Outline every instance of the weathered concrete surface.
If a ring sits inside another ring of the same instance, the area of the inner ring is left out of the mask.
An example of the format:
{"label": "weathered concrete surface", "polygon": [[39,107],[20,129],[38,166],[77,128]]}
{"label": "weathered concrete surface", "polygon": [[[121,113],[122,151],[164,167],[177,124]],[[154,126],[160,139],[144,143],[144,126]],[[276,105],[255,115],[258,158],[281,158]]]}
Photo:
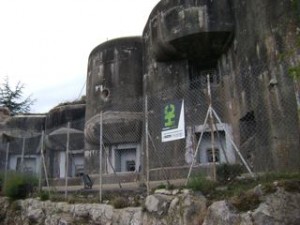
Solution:
{"label": "weathered concrete surface", "polygon": [[[143,90],[150,96],[162,93],[161,99],[149,99],[154,102],[168,101],[185,98],[187,126],[192,126],[196,124],[203,124],[207,106],[206,85],[201,87],[201,82],[192,87],[188,85],[177,88],[180,84],[190,84],[211,72],[215,75],[212,90],[213,106],[223,122],[232,126],[235,143],[240,147],[244,157],[248,160],[255,171],[292,170],[298,170],[300,165],[297,161],[300,157],[299,144],[299,125],[296,96],[300,90],[295,89],[296,83],[289,74],[289,69],[300,63],[299,48],[299,1],[282,0],[259,0],[249,1],[245,0],[213,1],[173,1],[161,0],[150,15],[143,34],[144,42],[144,78],[146,85]],[[181,154],[184,147],[184,141],[177,141],[164,146],[164,154],[171,156],[175,155],[179,158],[184,158]],[[151,122],[159,120],[160,104],[149,105],[150,117]],[[153,136],[158,136],[161,128],[159,123],[148,123]],[[155,158],[150,154],[151,167],[157,167]],[[224,41],[212,38],[215,34]],[[213,36],[203,40],[202,36]]]}
{"label": "weathered concrete surface", "polygon": [[[231,44],[234,27],[234,15],[230,8],[228,1],[208,1],[204,0],[188,1],[171,1],[163,0],[158,3],[151,13],[143,33],[144,44],[144,92],[148,95],[149,101],[149,129],[153,138],[157,149],[163,151],[164,159],[164,166],[169,167],[183,165],[187,165],[184,156],[186,143],[185,139],[178,140],[164,144],[161,143],[161,114],[162,104],[168,102],[175,100],[184,99],[185,109],[185,125],[193,128],[197,125],[203,124],[208,107],[206,88],[206,76],[208,72],[213,72],[215,77],[215,81],[212,88],[212,98],[215,109],[223,121],[224,108],[225,106],[221,98],[222,94],[218,87],[220,79],[218,79],[217,64],[218,59],[227,51]],[[150,144],[150,155],[149,153],[150,168],[157,168],[161,167],[156,155],[152,153],[156,151]],[[153,179],[163,179],[157,174],[151,173]],[[193,82],[198,81],[204,77],[196,86]]]}
{"label": "weathered concrete surface", "polygon": [[84,126],[84,122],[85,116],[86,107],[85,104],[76,104],[70,103],[64,105],[58,106],[52,109],[47,113],[46,124],[46,129],[48,129],[52,131],[61,127],[61,126],[65,126],[66,127],[68,122],[74,122],[70,124],[73,126],[71,128],[82,130],[83,130]]}
{"label": "weathered concrete surface", "polygon": [[[102,114],[102,124],[104,132],[104,143],[111,144],[119,144],[121,139],[123,143],[135,143],[140,141],[142,136],[142,128],[143,112],[135,112],[125,111],[121,112],[115,111],[107,111]],[[99,146],[100,124],[100,114],[97,114],[90,119],[90,120],[86,122],[85,129],[85,137],[87,141],[95,145],[98,144]]]}
{"label": "weathered concrete surface", "polygon": [[128,37],[108,41],[96,47],[90,54],[89,59],[87,81],[87,100],[86,119],[87,121],[101,111],[127,111],[131,111],[135,112],[142,109],[132,108],[132,98],[138,98],[142,96],[142,37]]}
{"label": "weathered concrete surface", "polygon": [[10,116],[6,110],[2,117],[2,123],[0,120],[0,141],[1,159],[0,158],[3,170],[4,168],[6,156],[5,155],[7,148],[7,143],[9,143],[9,153],[14,154],[21,155],[23,143],[25,147],[24,152],[26,154],[36,154],[40,151],[40,147],[41,131],[43,130],[45,122],[45,115],[43,114],[20,115]]}
{"label": "weathered concrete surface", "polygon": [[[73,155],[80,156],[83,158],[84,152],[84,135],[85,113],[86,109],[85,104],[76,102],[58,106],[50,110],[50,111],[47,115],[45,123],[46,123],[45,134],[46,160],[50,177],[59,177],[61,176],[59,171],[60,165],[66,163],[61,161],[61,152],[65,152],[67,148],[67,136],[69,133],[69,149]],[[70,123],[70,128],[68,128],[68,123]],[[69,170],[71,176],[70,168]]]}
{"label": "weathered concrete surface", "polygon": [[84,130],[85,108],[85,104],[72,104],[68,104],[56,107],[46,114],[28,114],[11,116],[7,110],[2,109],[0,113],[0,131],[1,169],[5,164],[5,159],[6,145],[9,141],[9,155],[21,155],[24,143],[24,155],[30,155],[37,158],[40,156],[42,135],[43,130],[45,135],[44,142],[46,149],[46,161],[51,177],[54,174],[53,169],[59,167],[57,157],[57,151],[65,151],[66,147],[67,123],[71,122],[69,149],[72,150],[80,150],[83,158],[84,139],[83,130]]}
{"label": "weathered concrete surface", "polygon": [[87,81],[87,100],[86,117],[85,136],[86,140],[85,149],[85,172],[91,174],[98,173],[99,163],[95,159],[99,153],[99,141],[100,127],[99,123],[100,119],[100,112],[103,112],[103,140],[109,150],[111,145],[116,144],[133,143],[140,144],[142,131],[142,101],[138,101],[142,96],[142,56],[142,37],[127,37],[108,41],[96,47],[91,53],[89,57]]}
{"label": "weathered concrete surface", "polygon": [[35,136],[40,133],[44,128],[46,114],[30,114],[28,115],[18,115],[12,116],[7,119],[4,127],[2,131],[9,139],[9,137],[13,138],[15,137],[19,138],[24,137],[30,137]]}
{"label": "weathered concrete surface", "polygon": [[[85,104],[70,104],[66,105],[60,106],[54,108],[47,114],[46,121],[46,139],[45,141],[46,147],[52,151],[65,151],[66,149],[67,135],[68,131],[70,136],[69,147],[70,150],[83,150],[84,146],[84,135],[83,135],[85,120]],[[70,123],[70,129],[68,129],[68,123]]]}
{"label": "weathered concrete surface", "polygon": [[258,171],[289,170],[298,170],[300,165],[296,159],[300,159],[299,142],[299,125],[295,89],[293,80],[289,74],[289,69],[300,63],[299,50],[299,45],[297,45],[299,24],[299,12],[297,7],[298,1],[281,0],[247,1],[231,0],[231,4],[234,12],[235,22],[235,34],[232,46],[218,61],[218,69],[222,75],[222,97],[226,107],[224,119],[232,124],[236,143],[240,144],[243,156],[251,161],[254,170]]}
{"label": "weathered concrete surface", "polygon": [[199,60],[203,64],[216,59],[225,50],[229,40],[232,36],[234,25],[232,11],[227,0],[215,1],[206,0],[186,1],[181,1],[173,0],[171,1],[160,1],[152,11],[145,28],[143,36],[146,37],[146,44],[149,40],[151,44],[150,54],[154,56],[155,60],[160,61],[171,61],[182,58],[191,58]]}

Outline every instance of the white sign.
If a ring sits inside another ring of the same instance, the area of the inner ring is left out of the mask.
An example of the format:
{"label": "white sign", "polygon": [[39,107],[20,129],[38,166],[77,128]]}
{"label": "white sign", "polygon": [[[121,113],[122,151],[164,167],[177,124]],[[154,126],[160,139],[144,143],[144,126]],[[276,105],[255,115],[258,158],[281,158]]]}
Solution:
{"label": "white sign", "polygon": [[162,142],[167,142],[185,138],[185,128],[184,107],[184,100],[180,101],[176,101],[170,102],[164,105],[163,110],[163,128],[161,133],[162,137]]}

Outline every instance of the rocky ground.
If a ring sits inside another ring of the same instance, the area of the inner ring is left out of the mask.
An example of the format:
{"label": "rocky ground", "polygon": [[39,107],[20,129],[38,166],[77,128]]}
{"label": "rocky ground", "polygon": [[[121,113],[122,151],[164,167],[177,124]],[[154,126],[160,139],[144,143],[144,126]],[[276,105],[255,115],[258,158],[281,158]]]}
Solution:
{"label": "rocky ground", "polygon": [[4,197],[0,198],[0,224],[7,225],[35,225],[95,225],[180,225],[178,224],[187,225],[300,225],[300,201],[299,182],[293,183],[293,185],[281,186],[275,182],[266,189],[259,185],[245,194],[226,200],[216,201],[212,201],[200,193],[189,191],[191,190],[168,190],[162,189],[156,190],[154,194],[148,196],[140,207],[129,207],[118,209],[109,204],[71,204],[64,202],[60,202],[42,201],[38,199],[27,199],[10,202],[9,199]]}

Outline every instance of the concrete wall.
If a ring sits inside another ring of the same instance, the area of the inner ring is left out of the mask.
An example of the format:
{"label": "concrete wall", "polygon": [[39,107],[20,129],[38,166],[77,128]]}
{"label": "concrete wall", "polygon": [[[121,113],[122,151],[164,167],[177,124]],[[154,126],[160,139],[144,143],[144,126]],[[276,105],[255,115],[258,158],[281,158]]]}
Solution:
{"label": "concrete wall", "polygon": [[[93,50],[89,58],[87,85],[87,106],[85,135],[86,139],[86,159],[87,171],[96,173],[99,144],[100,111],[103,112],[103,125],[106,144],[138,143],[141,136],[135,136],[141,129],[137,114],[125,114],[132,111],[138,113],[143,111],[124,107],[131,104],[131,99],[140,97],[142,92],[149,97],[149,129],[158,143],[156,147],[163,150],[166,159],[164,166],[174,166],[173,157],[181,158],[176,163],[183,165],[187,163],[184,155],[188,140],[183,139],[164,145],[158,142],[161,130],[160,117],[161,103],[178,99],[185,99],[186,126],[194,132],[196,128],[203,125],[208,106],[205,81],[207,72],[212,75],[212,105],[223,123],[228,124],[232,132],[232,139],[240,148],[243,155],[256,171],[291,170],[300,168],[297,160],[300,156],[297,106],[294,81],[288,74],[289,68],[299,62],[299,55],[296,50],[290,54],[297,44],[297,32],[299,1],[266,0],[262,1],[230,0],[215,1],[205,0],[184,1],[174,0],[162,0],[153,9],[145,26],[142,38],[125,38],[117,39],[101,44]],[[155,155],[150,151],[150,168],[161,167]],[[132,133],[123,132],[129,121],[138,128]],[[231,147],[227,145],[231,162],[235,162],[236,158]],[[192,87],[184,84],[193,84],[199,78],[199,84]],[[110,121],[116,121],[113,128]],[[117,134],[124,133],[122,137]]]}
{"label": "concrete wall", "polygon": [[[157,138],[161,131],[160,117],[161,103],[171,101],[178,99],[184,99],[185,103],[185,110],[186,122],[186,126],[194,127],[202,125],[208,108],[208,104],[206,92],[207,85],[190,86],[194,80],[206,79],[207,71],[217,71],[213,73],[218,73],[217,66],[217,61],[221,56],[229,47],[231,43],[234,29],[234,21],[230,6],[227,1],[173,1],[160,1],[151,13],[144,29],[143,36],[145,44],[144,47],[144,78],[145,82],[144,91],[149,97],[149,102],[156,102],[153,104],[149,105],[149,112],[154,112],[149,114],[149,129],[156,142],[154,143],[158,149],[159,154],[163,154],[162,158],[164,165],[170,167],[188,165],[185,160],[185,148],[187,140],[183,139],[163,144]],[[219,83],[215,83],[211,90],[213,102],[220,117],[224,120],[222,108],[225,106],[220,100]],[[151,147],[150,152],[150,168],[157,168],[162,166],[154,153],[155,151]]]}
{"label": "concrete wall", "polygon": [[60,152],[58,153],[59,157],[59,178],[64,178],[66,175],[66,169],[65,164],[66,166],[65,162],[66,164],[66,153],[64,152]]}
{"label": "concrete wall", "polygon": [[[5,117],[1,116],[2,120],[0,125],[1,157],[1,165],[4,170],[5,162],[6,141],[10,142],[9,150],[10,160],[10,168],[16,169],[16,159],[22,154],[23,144],[24,142],[24,158],[28,157],[39,158],[40,156],[42,131],[45,131],[45,135],[44,142],[46,150],[45,153],[45,161],[50,177],[59,177],[64,176],[64,170],[62,170],[60,163],[61,160],[59,156],[60,151],[64,152],[66,150],[67,140],[66,135],[68,131],[67,128],[67,123],[70,122],[70,127],[69,131],[70,135],[69,148],[71,150],[81,150],[81,158],[83,161],[84,135],[83,135],[85,112],[85,104],[69,104],[53,108],[48,114],[40,114],[18,115],[10,117],[5,110]],[[76,174],[73,170],[72,174]]]}
{"label": "concrete wall", "polygon": [[[141,149],[140,145],[136,144],[121,144],[119,145],[115,145],[111,146],[111,151],[110,156],[107,160],[107,170],[108,174],[112,174],[114,172],[112,168],[115,168],[116,172],[138,172],[141,164],[141,159],[140,161],[141,155]],[[132,171],[127,171],[126,165],[126,161],[127,161],[132,159],[135,163],[135,169]],[[111,161],[112,167],[110,164]],[[128,150],[130,151],[125,151]]]}
{"label": "concrete wall", "polygon": [[212,1],[208,0],[181,1],[175,0],[167,1],[163,0],[158,3],[151,13],[145,27],[143,34],[147,46],[151,45],[151,47],[146,55],[152,57],[157,61],[163,62],[170,61],[174,61],[180,59],[197,59],[203,64],[212,64],[226,48],[224,48],[228,43],[228,39],[232,34],[234,25],[232,12],[227,0]]}
{"label": "concrete wall", "polygon": [[87,97],[86,119],[87,121],[101,111],[106,111],[114,109],[115,111],[124,110],[124,105],[131,102],[131,98],[141,97],[142,93],[142,48],[141,50],[142,41],[141,37],[128,37],[124,38],[121,38],[108,41],[96,47],[91,53],[89,57],[87,80]]}
{"label": "concrete wall", "polygon": [[[24,157],[24,172],[28,172],[32,173],[36,175],[40,174],[40,164],[41,166],[40,156],[38,155],[26,155],[26,157]],[[20,171],[21,167],[21,160],[22,156],[21,155],[17,155],[13,154],[9,156],[8,168],[9,170]]]}
{"label": "concrete wall", "polygon": [[271,0],[259,1],[231,0],[230,2],[235,18],[235,34],[233,42],[230,48],[218,61],[218,68],[223,75],[223,90],[224,102],[227,108],[227,120],[232,124],[236,142],[240,144],[244,156],[251,161],[255,170],[260,171],[271,170],[291,170],[299,168],[298,160],[300,157],[298,120],[296,99],[293,80],[287,71],[300,59],[297,55],[297,13],[297,9],[292,5],[292,1]]}
{"label": "concrete wall", "polygon": [[[215,149],[218,149],[219,153],[219,158],[218,162],[221,163],[226,163],[233,164],[237,162],[237,157],[233,147],[231,143],[231,140],[233,140],[232,131],[231,127],[227,124],[216,124],[218,132],[214,131],[214,143],[213,145]],[[197,134],[198,140],[199,140],[201,133],[199,132],[204,131],[205,131],[204,136],[203,134],[203,139],[200,143],[199,150],[199,156],[198,160],[200,164],[204,163],[208,163],[208,159],[207,150],[212,148],[211,139],[211,132],[207,125],[207,127],[206,128],[201,125],[196,127],[195,132]]]}
{"label": "concrete wall", "polygon": [[[49,172],[49,176],[55,178],[61,178],[65,177],[65,154],[68,144],[70,153],[69,168],[69,176],[75,176],[75,172],[73,164],[71,160],[71,151],[78,151],[82,160],[84,157],[84,136],[85,114],[86,107],[85,104],[70,104],[68,105],[64,105],[53,108],[47,115],[46,120],[46,135],[45,139],[46,153],[46,161]],[[67,143],[68,139],[67,136],[69,133],[69,142]],[[68,123],[70,123],[70,128],[68,128]]]}
{"label": "concrete wall", "polygon": [[[85,168],[87,173],[98,173],[99,163],[99,155],[100,113],[102,111],[103,140],[108,149],[111,145],[130,143],[140,144],[142,136],[142,101],[139,103],[135,102],[142,97],[142,37],[128,37],[108,41],[96,47],[91,53],[89,59],[87,81],[87,100],[86,117],[85,136],[86,140],[85,151]],[[103,165],[106,163],[103,160]]]}
{"label": "concrete wall", "polygon": [[[299,169],[299,164],[296,159],[300,158],[297,106],[293,79],[288,74],[289,68],[299,61],[299,57],[294,49],[297,44],[297,25],[299,21],[295,2],[287,1],[245,1],[231,0],[229,1],[161,1],[153,10],[144,29],[145,53],[144,72],[147,83],[144,91],[150,95],[166,89],[171,89],[181,83],[189,83],[191,75],[201,77],[201,72],[210,69],[215,70],[221,80],[212,89],[213,106],[218,106],[217,112],[224,123],[232,124],[234,140],[240,146],[245,158],[249,159],[255,171]],[[184,145],[183,141],[177,141],[164,148],[166,154],[171,156],[177,148],[180,153]],[[177,90],[167,92],[164,98],[168,100],[175,98],[186,98]],[[201,95],[200,85],[193,90],[200,92],[197,102],[207,109],[205,95]],[[197,112],[198,119],[195,125],[202,125],[205,112]],[[159,132],[159,125],[149,124],[151,131]],[[155,105],[149,110],[156,112],[160,110]],[[181,92],[188,93],[188,89]],[[198,105],[188,103],[185,105]]]}

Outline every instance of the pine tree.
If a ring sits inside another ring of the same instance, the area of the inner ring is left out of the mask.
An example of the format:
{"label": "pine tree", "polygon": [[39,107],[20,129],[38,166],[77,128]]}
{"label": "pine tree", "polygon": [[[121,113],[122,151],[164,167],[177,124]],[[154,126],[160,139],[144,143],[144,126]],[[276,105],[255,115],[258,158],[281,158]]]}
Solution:
{"label": "pine tree", "polygon": [[9,79],[6,77],[4,81],[0,86],[0,106],[5,107],[7,107],[10,111],[12,115],[27,113],[30,111],[32,105],[34,104],[35,100],[30,97],[32,96],[29,96],[24,99],[23,96],[23,91],[25,86],[19,81],[14,88],[11,88],[10,84],[9,83]]}

